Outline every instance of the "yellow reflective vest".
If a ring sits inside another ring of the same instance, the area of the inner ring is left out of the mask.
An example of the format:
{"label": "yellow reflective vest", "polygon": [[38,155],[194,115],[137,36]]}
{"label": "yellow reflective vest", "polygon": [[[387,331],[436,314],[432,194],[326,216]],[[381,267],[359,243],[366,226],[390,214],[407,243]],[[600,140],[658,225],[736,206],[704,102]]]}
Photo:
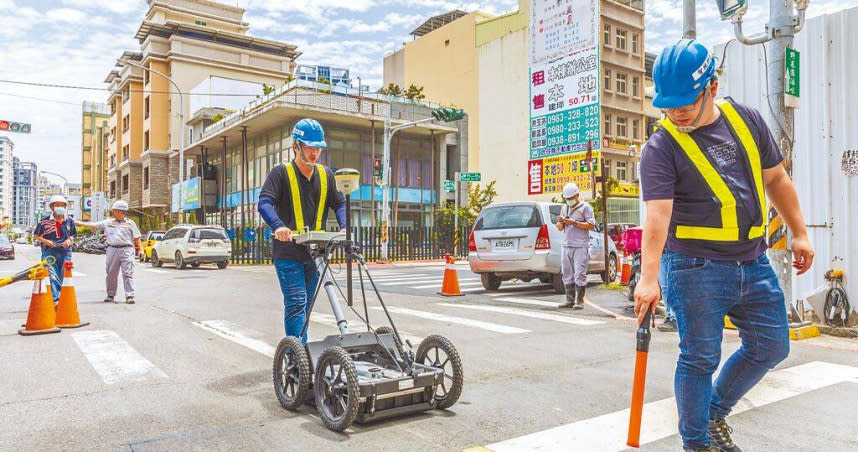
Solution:
{"label": "yellow reflective vest", "polygon": [[764,235],[766,226],[766,204],[760,151],[746,119],[741,115],[729,99],[716,99],[716,103],[739,147],[749,162],[754,184],[756,197],[759,201],[759,223],[752,225],[746,237],[741,236],[738,221],[736,194],[731,191],[724,179],[719,168],[710,161],[690,134],[679,131],[673,123],[667,118],[660,119],[659,124],[673,139],[700,174],[714,196],[714,208],[720,210],[720,226],[708,225],[676,224],[675,236],[678,240],[686,239],[723,242],[734,242],[757,239]]}
{"label": "yellow reflective vest", "polygon": [[[284,163],[289,181],[289,188],[292,201],[293,214],[296,226],[294,234],[302,234],[305,230],[305,223],[302,205],[300,201],[302,199],[299,187],[297,175],[295,168],[290,162]],[[326,168],[322,164],[317,164],[316,169],[320,183],[320,191],[315,220],[315,224],[309,229],[312,231],[322,231],[323,227],[322,223],[327,201],[328,191],[328,177]]]}

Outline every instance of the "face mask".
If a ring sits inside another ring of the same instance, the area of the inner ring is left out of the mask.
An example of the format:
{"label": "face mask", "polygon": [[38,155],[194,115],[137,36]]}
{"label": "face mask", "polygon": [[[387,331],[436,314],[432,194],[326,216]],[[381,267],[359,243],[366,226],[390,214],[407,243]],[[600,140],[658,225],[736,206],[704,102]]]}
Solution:
{"label": "face mask", "polygon": [[64,207],[55,207],[53,210],[54,213],[59,216],[65,216],[66,212],[66,208]]}
{"label": "face mask", "polygon": [[568,206],[572,207],[578,204],[577,200],[567,200],[566,203]]}

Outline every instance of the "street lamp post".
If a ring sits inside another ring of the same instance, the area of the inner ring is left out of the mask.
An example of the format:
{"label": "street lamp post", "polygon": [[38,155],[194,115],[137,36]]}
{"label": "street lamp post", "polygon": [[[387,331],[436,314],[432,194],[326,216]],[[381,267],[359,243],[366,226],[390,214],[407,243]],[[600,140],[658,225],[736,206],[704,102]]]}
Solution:
{"label": "street lamp post", "polygon": [[[127,64],[160,76],[173,85],[177,91],[180,97],[180,110],[178,115],[180,124],[178,129],[179,135],[179,177],[180,203],[183,204],[183,198],[184,192],[181,187],[185,177],[184,162],[185,134],[184,130],[184,94],[178,84],[168,76],[160,72],[129,60],[120,60],[120,64]],[[179,215],[182,222],[183,212],[180,205]]]}
{"label": "street lamp post", "polygon": [[69,184],[67,178],[63,176],[60,174],[48,171],[42,170],[40,170],[40,172],[46,174],[58,177],[62,179],[64,183],[62,191],[62,194],[65,195],[67,194],[68,186]]}

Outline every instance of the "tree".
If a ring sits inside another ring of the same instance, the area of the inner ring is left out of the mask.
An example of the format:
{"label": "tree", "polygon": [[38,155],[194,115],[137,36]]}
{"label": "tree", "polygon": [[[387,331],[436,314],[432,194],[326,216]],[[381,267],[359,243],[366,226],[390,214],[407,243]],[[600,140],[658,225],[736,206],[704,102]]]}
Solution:
{"label": "tree", "polygon": [[197,216],[196,214],[196,210],[191,210],[188,219],[188,223],[190,224],[194,224],[194,225],[198,224]]}
{"label": "tree", "polygon": [[292,73],[288,74],[287,75],[285,79],[285,84],[288,84],[295,80],[295,78]]}
{"label": "tree", "polygon": [[323,77],[319,77],[316,83],[324,85],[327,85],[319,91],[326,93],[330,93],[331,91],[332,86],[331,82],[327,79]]}
{"label": "tree", "polygon": [[[468,206],[460,206],[458,211],[460,229],[462,226],[471,227],[482,209],[491,204],[498,195],[495,189],[496,181],[492,181],[482,188],[480,184],[468,183]],[[448,201],[446,206],[436,210],[434,216],[436,229],[440,237],[451,237],[453,232],[455,221],[456,210],[454,201]],[[450,251],[453,244],[449,243]]]}
{"label": "tree", "polygon": [[[603,193],[601,193],[601,184],[597,184],[597,190],[599,190],[595,199],[589,202],[593,208],[594,213],[597,223],[601,222],[602,216],[602,199]],[[606,184],[608,193],[614,192],[619,185],[619,180],[609,177]]]}
{"label": "tree", "polygon": [[423,86],[418,87],[412,83],[405,92],[403,96],[408,99],[412,101],[417,101],[422,100],[426,98],[425,94],[423,94],[424,88]]}
{"label": "tree", "polygon": [[211,118],[211,123],[213,124],[218,122],[222,120],[225,116],[221,113],[218,113]]}
{"label": "tree", "polygon": [[393,83],[389,83],[387,87],[383,87],[377,91],[379,94],[390,95],[400,97],[403,95],[403,89],[398,85]]}
{"label": "tree", "polygon": [[263,83],[262,87],[263,95],[268,95],[275,91],[276,87],[273,85],[268,85]]}

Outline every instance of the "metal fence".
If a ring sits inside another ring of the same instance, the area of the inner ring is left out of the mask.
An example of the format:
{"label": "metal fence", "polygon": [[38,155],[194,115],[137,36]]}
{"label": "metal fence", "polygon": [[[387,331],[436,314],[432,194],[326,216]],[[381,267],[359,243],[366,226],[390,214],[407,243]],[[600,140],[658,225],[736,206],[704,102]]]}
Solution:
{"label": "metal fence", "polygon": [[[468,225],[460,226],[457,243],[450,228],[418,227],[397,227],[389,229],[390,237],[388,255],[390,261],[419,261],[443,259],[447,253],[457,257],[466,257],[468,253],[468,240],[470,229]],[[272,260],[271,232],[268,227],[229,230],[232,244],[232,263],[249,265],[256,264],[270,264]],[[363,255],[369,263],[377,261],[381,258],[381,239],[382,227],[352,227],[353,239],[359,246]],[[334,261],[342,262],[344,258],[341,250],[334,254]]]}

